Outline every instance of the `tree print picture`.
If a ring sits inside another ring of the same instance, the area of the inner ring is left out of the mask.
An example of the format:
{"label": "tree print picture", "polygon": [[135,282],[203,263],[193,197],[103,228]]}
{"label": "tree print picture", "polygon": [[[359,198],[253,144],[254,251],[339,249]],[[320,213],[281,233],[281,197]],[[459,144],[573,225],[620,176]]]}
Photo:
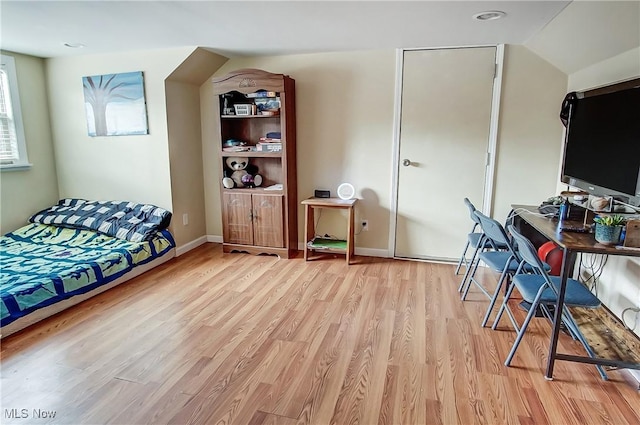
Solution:
{"label": "tree print picture", "polygon": [[82,77],[83,85],[88,132],[89,136],[148,135],[148,128],[144,90],[143,72],[134,72]]}

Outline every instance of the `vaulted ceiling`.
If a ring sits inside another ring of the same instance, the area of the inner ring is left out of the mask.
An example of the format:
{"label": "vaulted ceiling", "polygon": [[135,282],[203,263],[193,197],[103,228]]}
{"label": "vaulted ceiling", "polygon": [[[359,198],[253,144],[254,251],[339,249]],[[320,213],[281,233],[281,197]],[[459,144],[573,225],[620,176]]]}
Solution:
{"label": "vaulted ceiling", "polygon": [[[256,1],[3,1],[1,5],[1,49],[43,57],[54,57],[166,48],[184,46],[200,46],[229,57],[249,55],[275,55],[367,49],[447,47],[492,44],[524,44],[567,74],[640,45],[640,2],[594,1]],[[505,18],[481,22],[473,19],[473,15],[486,10],[500,10],[506,12]],[[64,43],[83,44],[83,48],[65,48]]]}

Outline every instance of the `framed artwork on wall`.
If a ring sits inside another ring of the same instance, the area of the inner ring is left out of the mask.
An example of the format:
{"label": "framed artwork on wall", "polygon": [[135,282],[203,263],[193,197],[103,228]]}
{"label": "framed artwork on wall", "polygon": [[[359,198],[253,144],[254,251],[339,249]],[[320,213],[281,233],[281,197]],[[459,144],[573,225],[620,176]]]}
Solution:
{"label": "framed artwork on wall", "polygon": [[149,134],[147,120],[143,73],[140,71],[124,73],[82,77],[88,133],[91,137],[98,136],[143,135]]}

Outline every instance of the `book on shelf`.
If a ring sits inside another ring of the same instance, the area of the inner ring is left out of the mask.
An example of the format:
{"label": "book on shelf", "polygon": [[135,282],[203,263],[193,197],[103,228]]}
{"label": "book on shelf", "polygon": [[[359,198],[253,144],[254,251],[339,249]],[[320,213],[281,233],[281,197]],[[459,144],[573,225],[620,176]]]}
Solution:
{"label": "book on shelf", "polygon": [[276,97],[277,93],[273,91],[265,91],[261,90],[253,93],[248,93],[244,96],[247,98],[257,98]]}
{"label": "book on shelf", "polygon": [[273,143],[257,143],[256,146],[256,151],[261,152],[281,152],[282,150],[282,143],[275,143],[271,142]]}
{"label": "book on shelf", "polygon": [[223,147],[223,151],[226,152],[242,152],[251,151],[251,147],[249,146],[233,146],[229,147]]}
{"label": "book on shelf", "polygon": [[266,111],[276,111],[280,109],[281,105],[279,97],[269,97],[271,98],[264,97],[254,98],[254,102],[259,112]]}
{"label": "book on shelf", "polygon": [[264,188],[265,191],[276,191],[283,190],[283,185],[282,183],[278,183]]}
{"label": "book on shelf", "polygon": [[282,140],[279,138],[261,137],[259,138],[260,142],[265,143],[281,143]]}
{"label": "book on shelf", "polygon": [[318,250],[326,249],[329,250],[333,249],[342,250],[347,250],[347,240],[342,240],[316,237],[312,240],[307,242],[307,247]]}

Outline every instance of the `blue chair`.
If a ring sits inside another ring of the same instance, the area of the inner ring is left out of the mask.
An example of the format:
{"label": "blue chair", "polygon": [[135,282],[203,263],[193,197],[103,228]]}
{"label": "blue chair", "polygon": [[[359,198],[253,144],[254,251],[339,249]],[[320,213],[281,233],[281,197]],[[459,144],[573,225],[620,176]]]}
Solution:
{"label": "blue chair", "polygon": [[[520,256],[504,228],[499,222],[485,215],[476,210],[475,214],[479,221],[485,237],[491,240],[493,245],[504,247],[503,251],[495,251],[487,250],[480,253],[478,257],[479,261],[475,264],[467,282],[461,299],[465,299],[472,283],[476,285],[490,299],[490,303],[481,324],[484,327],[487,323],[497,301],[500,292],[505,282],[508,282],[508,278],[523,269],[527,272],[532,272],[532,268],[522,264]],[[475,275],[480,260],[484,263],[493,271],[500,274],[493,294],[490,294],[488,290],[478,281]],[[510,317],[517,328],[517,324],[510,315]]]}
{"label": "blue chair", "polygon": [[[483,250],[488,249],[499,250],[506,249],[506,246],[496,243],[490,239],[485,237],[483,232],[476,232],[476,228],[481,224],[478,218],[475,214],[476,210],[475,206],[470,202],[468,198],[464,198],[464,202],[469,210],[470,216],[473,222],[472,228],[467,237],[467,241],[455,271],[457,276],[463,263],[465,267],[465,273],[457,291],[461,292],[472,268],[477,258],[478,253]],[[470,246],[474,249],[474,251],[470,260],[467,261],[466,254]]]}
{"label": "blue chair", "polygon": [[[507,277],[517,271],[521,261],[502,225],[497,221],[476,210],[475,214],[480,224],[486,238],[490,239],[494,245],[499,245],[506,248],[501,251],[484,251],[479,254],[479,260],[475,265],[464,290],[462,298],[464,301],[472,283],[476,284],[481,291],[491,300],[482,322],[482,326],[485,326],[492,311],[501,289]],[[500,274],[494,293],[490,294],[480,282],[476,278],[475,274],[480,261],[484,262],[491,270]]]}
{"label": "blue chair", "polygon": [[[492,328],[495,329],[504,311],[508,312],[514,322],[513,316],[507,305],[513,289],[517,287],[523,299],[531,304],[530,308],[525,320],[520,328],[513,324],[518,332],[516,339],[504,365],[509,366],[529,324],[539,306],[546,308],[547,305],[555,305],[557,301],[557,296],[560,285],[560,277],[550,276],[544,266],[531,242],[517,231],[514,226],[508,225],[508,229],[513,238],[524,265],[531,267],[534,274],[525,274],[520,271],[523,267],[513,276],[512,283],[509,287]],[[573,279],[567,279],[562,319],[565,324],[574,337],[580,341],[585,348],[589,356],[595,357],[586,340],[579,330],[567,307],[597,308],[601,305],[600,300],[593,294],[580,281]],[[598,371],[603,379],[608,379],[603,367],[597,365]],[[548,310],[546,315],[550,318]]]}
{"label": "blue chair", "polygon": [[[457,276],[463,263],[467,270],[470,262],[466,259],[466,254],[469,247],[477,248],[482,237],[482,233],[477,233],[476,230],[480,223],[474,213],[476,209],[474,205],[470,201],[468,198],[464,198],[464,202],[469,210],[473,225],[467,237],[467,241],[463,251],[456,268],[455,273]],[[473,257],[471,261],[473,261]]]}

